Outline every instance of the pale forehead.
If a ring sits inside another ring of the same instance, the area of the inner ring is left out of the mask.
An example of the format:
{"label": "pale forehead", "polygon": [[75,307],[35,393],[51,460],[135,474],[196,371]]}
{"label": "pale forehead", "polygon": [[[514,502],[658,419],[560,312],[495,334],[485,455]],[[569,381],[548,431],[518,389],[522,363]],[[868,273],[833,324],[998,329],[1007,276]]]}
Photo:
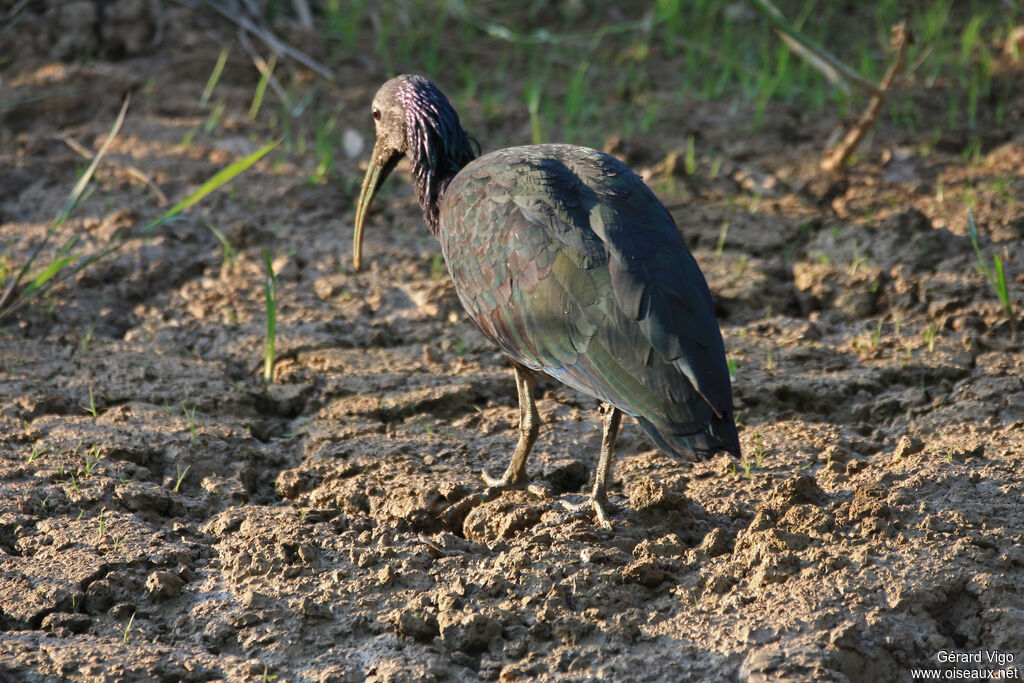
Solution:
{"label": "pale forehead", "polygon": [[409,78],[406,74],[389,80],[380,87],[375,96],[373,102],[374,106],[380,108],[387,108],[400,100],[400,94]]}

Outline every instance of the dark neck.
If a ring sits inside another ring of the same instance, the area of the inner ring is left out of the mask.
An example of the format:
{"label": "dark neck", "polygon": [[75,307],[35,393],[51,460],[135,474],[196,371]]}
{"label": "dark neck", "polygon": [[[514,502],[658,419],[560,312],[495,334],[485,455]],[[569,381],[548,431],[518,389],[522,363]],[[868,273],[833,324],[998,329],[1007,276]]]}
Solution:
{"label": "dark neck", "polygon": [[439,204],[449,184],[463,167],[476,157],[471,141],[462,128],[457,125],[441,130],[429,121],[421,121],[410,142],[410,160],[412,168],[412,177],[425,222],[433,235],[437,238],[439,227]]}

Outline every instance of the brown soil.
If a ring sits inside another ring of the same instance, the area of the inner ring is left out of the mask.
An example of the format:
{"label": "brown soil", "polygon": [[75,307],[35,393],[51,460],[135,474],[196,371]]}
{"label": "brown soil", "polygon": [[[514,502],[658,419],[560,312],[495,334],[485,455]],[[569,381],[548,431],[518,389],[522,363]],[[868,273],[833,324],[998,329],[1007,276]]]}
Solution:
{"label": "brown soil", "polygon": [[[337,160],[331,183],[310,183],[314,161],[280,150],[179,221],[128,245],[0,328],[0,679],[29,680],[405,680],[554,677],[578,680],[908,680],[912,668],[935,666],[938,651],[994,651],[1024,658],[1024,382],[1024,352],[976,262],[966,231],[966,199],[972,197],[985,252],[1004,255],[1016,311],[1024,310],[1024,93],[1018,88],[1002,124],[985,129],[980,157],[964,160],[968,130],[939,140],[881,125],[845,182],[819,177],[814,166],[832,121],[779,105],[755,132],[727,105],[691,105],[674,128],[610,145],[649,179],[676,216],[716,296],[729,355],[739,365],[734,382],[747,467],[724,456],[691,467],[657,452],[633,424],[624,426],[612,493],[614,532],[565,513],[562,501],[579,502],[595,466],[601,433],[595,402],[553,382],[542,384],[542,430],[529,470],[551,493],[513,492],[471,511],[461,529],[441,528],[439,511],[480,487],[479,470],[501,471],[515,443],[518,413],[512,376],[500,354],[466,321],[401,172],[378,199],[368,232],[368,272],[351,272],[352,194],[368,151]],[[104,246],[120,227],[142,224],[163,213],[152,185],[177,202],[218,169],[277,134],[269,123],[245,118],[256,76],[237,54],[216,91],[225,111],[212,132],[197,102],[217,53],[189,15],[168,13],[157,27],[130,21],[112,61],[17,60],[0,73],[0,100],[27,100],[0,115],[0,237],[15,265],[38,243],[85,163],[60,136],[97,148],[128,89],[136,91],[127,122],[97,174],[97,190],[53,242],[77,235],[83,247]],[[324,96],[338,114],[336,130],[369,135],[368,103],[382,76],[353,61]],[[264,247],[272,250],[279,283],[278,365],[270,388],[262,386]],[[673,173],[672,151],[685,148],[687,130],[699,130],[697,174]],[[65,26],[54,59],[80,54],[79,36]],[[239,254],[228,266],[206,221],[223,232]],[[487,133],[482,113],[472,112],[466,126]],[[145,53],[156,30],[164,32],[164,48]],[[522,110],[507,127],[516,136],[527,120]],[[72,92],[32,102],[28,96],[69,88]]]}

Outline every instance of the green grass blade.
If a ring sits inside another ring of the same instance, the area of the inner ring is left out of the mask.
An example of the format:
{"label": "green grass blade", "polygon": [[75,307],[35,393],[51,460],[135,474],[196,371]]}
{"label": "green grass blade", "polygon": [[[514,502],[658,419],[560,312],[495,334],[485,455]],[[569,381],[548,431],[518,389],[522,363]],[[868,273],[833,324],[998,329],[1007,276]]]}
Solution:
{"label": "green grass blade", "polygon": [[141,232],[149,232],[194,205],[213,192],[245,171],[257,162],[279,144],[280,140],[267,144],[255,152],[238,161],[233,163],[219,171],[185,199],[178,203],[160,217],[143,228]]}
{"label": "green grass blade", "polygon": [[691,176],[694,175],[697,169],[697,165],[695,149],[695,135],[691,134],[687,137],[686,143],[685,156],[685,165],[684,167],[687,174]]}
{"label": "green grass blade", "polygon": [[971,242],[977,257],[978,263],[988,281],[994,286],[996,286],[996,281],[981,251],[979,243],[977,230],[973,215],[973,209],[969,209],[968,216],[968,225]]}
{"label": "green grass blade", "polygon": [[[197,203],[206,196],[249,168],[276,146],[281,141],[274,141],[239,161],[223,169],[213,176],[194,193],[157,219],[141,229],[138,234],[144,234],[175,218],[181,212]],[[40,282],[30,294],[35,297],[44,289],[52,286],[59,279],[54,276],[60,274],[59,281],[73,276],[89,266],[121,248],[129,240],[121,239],[90,254],[82,255],[74,266],[63,271],[64,264],[44,282]],[[4,297],[0,298],[0,321],[30,301],[24,294],[10,301],[20,279],[27,268],[23,266],[22,270],[6,291]],[[28,262],[30,264],[34,258],[34,253]]]}
{"label": "green grass blade", "polygon": [[230,242],[221,230],[207,222],[203,221],[203,224],[211,231],[221,244],[224,265],[232,268],[236,257],[236,251],[230,243]]}
{"label": "green grass blade", "polygon": [[267,275],[265,283],[265,305],[267,317],[265,344],[264,381],[267,385],[272,382],[275,359],[277,310],[277,285],[269,250],[264,249],[264,257]]}
{"label": "green grass blade", "polygon": [[220,53],[217,61],[204,89],[199,102],[200,107],[206,106],[221,76],[230,52],[229,48],[223,48]]}
{"label": "green grass blade", "polygon": [[540,106],[543,89],[542,84],[538,83],[531,83],[527,88],[526,93],[527,105],[529,114],[531,131],[531,139],[533,144],[541,144],[544,140],[544,136],[540,113]]}
{"label": "green grass blade", "polygon": [[976,225],[973,216],[973,210],[969,209],[968,216],[968,226],[969,234],[977,259],[979,268],[984,274],[997,295],[1012,329],[1016,332],[1017,328],[1017,321],[1014,315],[1003,262],[997,253],[993,258],[993,265],[991,269],[980,249]]}
{"label": "green grass blade", "polygon": [[1017,328],[1017,321],[1013,311],[1013,307],[1007,283],[1002,259],[998,255],[994,255],[994,265],[996,282],[995,287],[998,298],[999,298],[1012,329],[1016,332]]}
{"label": "green grass blade", "polygon": [[6,317],[24,294],[16,295],[17,288],[48,241],[82,201],[89,183],[100,161],[123,125],[131,98],[129,93],[125,98],[121,109],[106,138],[89,165],[72,190],[64,207],[48,229],[44,237],[22,265],[8,287],[0,297],[0,319]]}
{"label": "green grass blade", "polygon": [[269,61],[264,64],[256,64],[261,73],[248,114],[250,119],[255,119],[262,105],[266,90],[276,66],[276,54],[272,54]]}
{"label": "green grass blade", "polygon": [[21,297],[29,296],[35,291],[42,287],[77,257],[72,255],[68,255],[78,240],[77,236],[71,236],[57,252],[55,260],[30,282],[21,293]]}
{"label": "green grass blade", "polygon": [[994,255],[995,285],[996,291],[1005,308],[1008,304],[1009,300],[1008,290],[1002,260],[998,255]]}
{"label": "green grass blade", "polygon": [[129,94],[125,99],[121,109],[116,120],[97,153],[71,192],[67,203],[50,230],[54,230],[62,224],[77,206],[100,161],[107,151],[110,145],[122,126],[125,119],[127,110],[131,99]]}
{"label": "green grass blade", "polygon": [[26,286],[21,295],[27,296],[44,285],[62,270],[66,266],[70,263],[75,260],[75,256],[66,256],[53,262],[45,269],[31,282]]}

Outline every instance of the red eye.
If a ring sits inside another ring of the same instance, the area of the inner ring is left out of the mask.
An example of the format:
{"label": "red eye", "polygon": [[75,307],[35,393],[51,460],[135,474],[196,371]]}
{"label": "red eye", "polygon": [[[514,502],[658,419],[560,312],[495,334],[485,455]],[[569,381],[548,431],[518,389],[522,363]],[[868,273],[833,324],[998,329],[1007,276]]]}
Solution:
{"label": "red eye", "polygon": [[381,118],[381,113],[379,109],[373,109],[372,114],[373,117],[375,121],[379,121]]}

